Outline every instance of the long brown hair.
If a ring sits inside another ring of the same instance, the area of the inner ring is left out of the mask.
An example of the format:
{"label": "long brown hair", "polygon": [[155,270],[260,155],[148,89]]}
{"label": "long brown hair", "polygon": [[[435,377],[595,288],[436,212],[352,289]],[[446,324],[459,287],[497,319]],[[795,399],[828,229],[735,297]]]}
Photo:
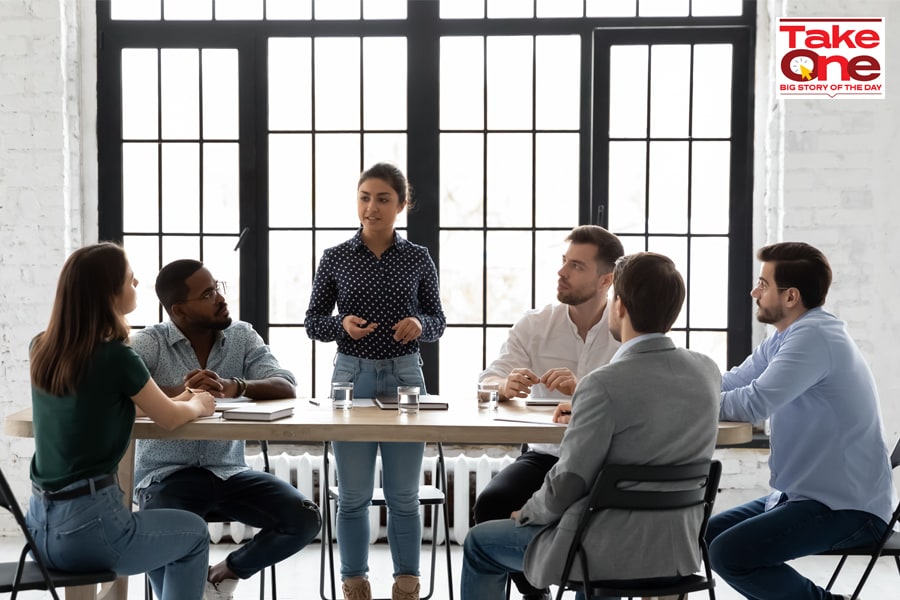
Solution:
{"label": "long brown hair", "polygon": [[87,368],[97,346],[102,342],[128,339],[129,325],[116,308],[116,299],[120,294],[124,285],[127,260],[124,250],[116,244],[103,242],[78,249],[69,256],[61,271],[50,319],[46,330],[35,337],[32,344],[30,373],[32,385],[55,396],[62,396],[74,391]]}

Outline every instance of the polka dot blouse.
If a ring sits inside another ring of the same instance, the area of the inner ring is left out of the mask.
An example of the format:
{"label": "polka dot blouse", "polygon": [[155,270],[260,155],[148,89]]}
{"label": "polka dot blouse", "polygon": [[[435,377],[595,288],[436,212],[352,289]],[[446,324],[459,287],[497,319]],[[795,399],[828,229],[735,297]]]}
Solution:
{"label": "polka dot blouse", "polygon": [[[394,244],[378,258],[364,245],[359,231],[349,240],[325,251],[315,274],[310,302],[305,319],[305,328],[310,338],[324,342],[337,341],[338,352],[359,358],[375,360],[396,358],[420,351],[418,341],[436,341],[442,334],[447,323],[441,305],[436,268],[426,248],[410,242],[394,232]],[[419,340],[403,344],[394,340],[392,326],[410,315],[419,319],[423,330]],[[379,325],[373,332],[359,340],[352,339],[342,327],[342,320],[351,313]],[[338,314],[332,314],[336,304]]]}

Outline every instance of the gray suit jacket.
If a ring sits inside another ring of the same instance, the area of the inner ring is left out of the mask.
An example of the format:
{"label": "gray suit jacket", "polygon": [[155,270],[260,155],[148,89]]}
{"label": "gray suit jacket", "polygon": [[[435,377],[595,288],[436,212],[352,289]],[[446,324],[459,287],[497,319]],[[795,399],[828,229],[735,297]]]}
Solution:
{"label": "gray suit jacket", "polygon": [[[572,416],[561,445],[560,461],[549,471],[542,486],[520,510],[519,525],[547,524],[527,547],[524,569],[528,579],[539,588],[558,583],[580,513],[600,469],[606,464],[664,465],[693,463],[711,459],[716,441],[721,378],[717,365],[705,355],[676,347],[668,337],[641,339],[614,362],[592,372],[580,381],[572,400]],[[621,579],[686,575],[699,570],[700,558],[697,543],[702,510],[654,513],[605,510],[595,517],[586,538],[591,579]],[[577,580],[581,575],[577,561],[571,577]]]}

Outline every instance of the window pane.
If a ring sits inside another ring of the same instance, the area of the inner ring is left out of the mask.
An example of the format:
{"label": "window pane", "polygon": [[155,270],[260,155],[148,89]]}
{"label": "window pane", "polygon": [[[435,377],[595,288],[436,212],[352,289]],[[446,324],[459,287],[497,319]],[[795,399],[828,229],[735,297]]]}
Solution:
{"label": "window pane", "polygon": [[445,134],[440,134],[440,223],[446,227],[481,226],[483,217],[484,175],[484,137],[480,134]]}
{"label": "window pane", "polygon": [[[314,397],[313,380],[309,375],[312,364],[312,341],[308,336],[305,329],[301,327],[274,327],[269,327],[269,343],[272,354],[278,361],[281,367],[290,371],[294,374],[297,380],[296,392],[298,397]],[[327,397],[327,391],[323,397]]]}
{"label": "window pane", "polygon": [[122,130],[124,139],[158,139],[158,51],[154,49],[123,49],[121,54],[122,64]]}
{"label": "window pane", "polygon": [[742,15],[742,0],[692,0],[691,12],[693,16],[737,16]]}
{"label": "window pane", "polygon": [[315,167],[315,225],[319,227],[346,227],[356,229],[359,225],[356,198],[357,190],[356,186],[361,170],[357,157],[360,157],[360,136],[356,134],[330,134],[316,136],[315,141],[316,162]]}
{"label": "window pane", "polygon": [[524,0],[487,0],[487,12],[488,18],[532,18],[534,15],[532,0],[522,1]]}
{"label": "window pane", "polygon": [[688,126],[690,87],[690,72],[691,48],[687,45],[654,45],[651,49],[651,125],[650,129],[651,137],[686,137],[689,131]]}
{"label": "window pane", "polygon": [[583,0],[537,0],[537,18],[583,17]]}
{"label": "window pane", "polygon": [[536,85],[535,89],[536,125],[537,129],[578,129],[580,121],[580,38],[576,36],[538,36],[536,42]]}
{"label": "window pane", "polygon": [[[453,260],[441,260],[440,265],[440,285],[441,301],[448,323],[460,324],[471,323],[481,323],[483,290],[481,265],[484,253],[482,232],[462,231],[441,231],[440,236],[440,247],[446,249],[453,248]],[[442,337],[442,364],[444,362]]]}
{"label": "window pane", "polygon": [[658,16],[688,16],[689,0],[639,0],[638,4],[639,12],[639,16],[643,17]]}
{"label": "window pane", "polygon": [[586,16],[593,17],[634,17],[636,14],[636,0],[586,0]]}
{"label": "window pane", "polygon": [[[482,363],[482,330],[478,328],[456,328],[448,327],[440,339],[440,355],[439,376],[442,383],[441,390],[442,394],[453,392],[460,395],[459,401],[469,401],[473,403],[478,375],[483,370]],[[491,351],[497,352],[488,347],[488,361],[492,359]]]}
{"label": "window pane", "polygon": [[533,41],[531,37],[502,37],[492,36],[487,39],[487,95],[488,129],[530,129],[532,125],[533,71]]}
{"label": "window pane", "polygon": [[485,0],[439,0],[440,4],[440,18],[445,19],[472,18],[479,19],[485,17]]}
{"label": "window pane", "polygon": [[162,260],[161,265],[165,265],[173,261],[186,258],[201,260],[200,241],[200,236],[163,236],[162,245]]}
{"label": "window pane", "polygon": [[123,223],[123,231],[140,232],[154,232],[158,230],[159,182],[158,183],[159,170],[158,146],[154,144],[125,143],[122,147]]}
{"label": "window pane", "polygon": [[162,138],[167,139],[199,139],[199,52],[195,49],[162,49],[161,55]]}
{"label": "window pane", "polygon": [[310,20],[312,13],[312,0],[266,0],[266,18],[269,20]]}
{"label": "window pane", "polygon": [[695,137],[715,137],[724,138],[730,136],[732,73],[732,46],[724,43],[714,45],[695,45],[694,50],[694,74],[692,134]]}
{"label": "window pane", "polygon": [[162,230],[166,232],[199,232],[199,144],[194,143],[184,144],[169,144],[162,145]]}
{"label": "window pane", "polygon": [[237,143],[223,143],[221,144],[204,144],[203,179],[203,195],[204,199],[203,228],[205,232],[216,233],[239,233],[241,228],[239,222],[239,204],[240,182],[239,147]]}
{"label": "window pane", "polygon": [[315,86],[316,128],[328,130],[343,129],[360,129],[360,40],[356,38],[316,38],[315,43]]}
{"label": "window pane", "polygon": [[687,220],[688,142],[650,142],[649,208],[648,232],[687,233]]}
{"label": "window pane", "polygon": [[727,333],[723,331],[721,332],[691,331],[689,349],[705,354],[714,360],[721,372],[726,372],[727,346]]}
{"label": "window pane", "polygon": [[690,228],[692,233],[710,233],[727,234],[729,230],[730,180],[730,142],[694,142],[692,154],[691,203],[691,219]]}
{"label": "window pane", "polygon": [[269,138],[269,226],[274,227],[311,227],[312,209],[312,167],[311,135],[307,134],[271,134]]}
{"label": "window pane", "polygon": [[227,282],[227,291],[226,300],[233,319],[239,318],[240,312],[240,267],[239,263],[240,253],[233,250],[238,240],[237,235],[224,237],[203,237],[203,262],[215,279]]}
{"label": "window pane", "polygon": [[263,0],[215,0],[215,20],[261,20],[263,17]]}
{"label": "window pane", "polygon": [[310,300],[313,274],[312,239],[310,232],[296,231],[271,231],[269,235],[269,301],[270,321],[277,323],[293,323],[302,322]]}
{"label": "window pane", "polygon": [[360,19],[360,4],[359,0],[318,0],[314,1],[315,20],[335,20]]}
{"label": "window pane", "polygon": [[[687,238],[683,237],[673,237],[651,236],[648,241],[648,251],[660,253],[672,259],[681,275],[687,285],[690,280],[690,274],[688,270],[687,247]],[[681,311],[673,326],[675,328],[683,328],[687,326],[686,318],[687,314],[686,308],[687,302],[682,307]],[[692,292],[692,288],[688,287],[688,296],[691,297]]]}
{"label": "window pane", "polygon": [[578,133],[564,134],[536,134],[535,183],[536,205],[536,222],[543,227],[571,227],[578,223],[579,173],[579,147],[580,139]]}
{"label": "window pane", "polygon": [[482,129],[484,125],[483,105],[484,101],[484,43],[482,37],[442,37],[440,44],[440,129]]}
{"label": "window pane", "polygon": [[643,138],[647,136],[647,74],[648,46],[611,46],[610,51],[610,90],[609,94],[610,110],[609,136],[616,138],[622,137]]}
{"label": "window pane", "polygon": [[407,19],[407,0],[363,0],[363,15],[365,19]]}
{"label": "window pane", "polygon": [[517,320],[525,310],[531,308],[532,281],[530,277],[522,275],[532,272],[532,250],[531,231],[488,231],[485,258],[485,264],[487,272],[487,323],[508,323]]}
{"label": "window pane", "polygon": [[123,236],[123,245],[126,251],[129,263],[139,284],[136,289],[137,308],[126,317],[131,326],[144,326],[160,322],[160,305],[154,289],[154,283],[160,267],[159,262],[158,237]]}
{"label": "window pane", "polygon": [[312,100],[311,77],[311,38],[270,38],[269,42],[268,63],[268,79],[269,91],[268,100],[269,128],[276,130],[311,130]]}
{"label": "window pane", "polygon": [[[407,43],[405,38],[365,38],[363,42],[364,85],[363,90],[363,121],[365,129],[405,129],[407,122],[407,103],[401,100],[407,98]],[[390,65],[389,76],[386,72],[385,65]]]}
{"label": "window pane", "polygon": [[532,138],[530,134],[488,134],[487,175],[487,226],[492,227],[526,227],[532,225]]}
{"label": "window pane", "polygon": [[[559,278],[558,273],[562,263],[562,257],[568,247],[568,243],[564,241],[569,231],[536,231],[535,250],[535,263],[536,267],[534,284],[535,290],[535,308],[540,308],[549,304],[557,302],[557,283]],[[572,228],[578,221],[573,222]]]}
{"label": "window pane", "polygon": [[164,20],[212,20],[212,0],[163,0]]}
{"label": "window pane", "polygon": [[202,49],[203,67],[203,138],[208,139],[226,139],[237,140],[239,136],[238,83],[238,51],[233,49]]}
{"label": "window pane", "polygon": [[609,218],[608,222],[610,230],[619,233],[640,233],[645,231],[646,179],[646,142],[609,142]]}
{"label": "window pane", "polygon": [[111,5],[110,14],[112,20],[160,20],[161,3],[157,0],[111,0]]}
{"label": "window pane", "polygon": [[691,265],[689,287],[691,291],[690,312],[690,327],[727,329],[728,285],[728,255],[729,245],[726,237],[720,238],[692,238]]}

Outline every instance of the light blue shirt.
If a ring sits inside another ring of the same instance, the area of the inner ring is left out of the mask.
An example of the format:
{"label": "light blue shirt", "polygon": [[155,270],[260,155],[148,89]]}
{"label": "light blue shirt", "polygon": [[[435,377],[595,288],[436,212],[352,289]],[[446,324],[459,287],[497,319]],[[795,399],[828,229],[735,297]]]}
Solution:
{"label": "light blue shirt", "polygon": [[720,415],[721,420],[756,422],[770,417],[770,484],[776,490],[785,492],[789,500],[810,499],[823,503],[833,510],[859,510],[875,515],[887,522],[891,517],[894,491],[888,449],[885,443],[877,390],[873,376],[861,352],[846,330],[845,323],[819,307],[807,312],[782,332],[778,332],[761,343],[744,362],[723,375]]}
{"label": "light blue shirt", "polygon": [[[245,459],[245,442],[241,440],[234,441],[188,440],[138,440],[136,445],[135,464],[135,490],[144,488],[183,468],[192,467],[206,468],[222,480],[248,469]],[[216,372],[221,378],[240,377],[251,380],[281,377],[296,386],[295,378],[290,371],[282,369],[266,344],[249,323],[235,320],[227,329],[218,333],[205,367]],[[147,366],[153,379],[161,386],[182,385],[184,375],[193,370],[201,368],[190,342],[171,320],[132,332],[131,345]]]}

